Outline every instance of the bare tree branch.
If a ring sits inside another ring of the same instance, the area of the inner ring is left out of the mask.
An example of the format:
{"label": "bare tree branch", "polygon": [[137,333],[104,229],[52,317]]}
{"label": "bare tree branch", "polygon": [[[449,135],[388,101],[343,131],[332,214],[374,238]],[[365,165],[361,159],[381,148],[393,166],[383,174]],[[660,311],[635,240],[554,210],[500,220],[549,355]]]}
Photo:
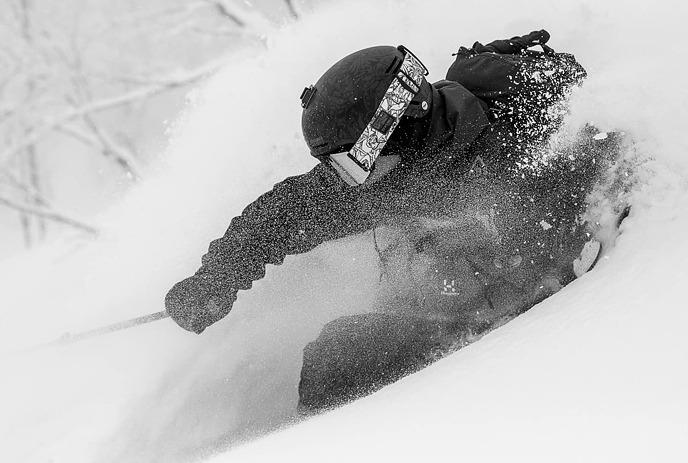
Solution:
{"label": "bare tree branch", "polygon": [[207,0],[197,0],[199,1],[189,2],[171,7],[167,6],[162,8],[139,12],[124,17],[114,18],[108,22],[106,29],[98,29],[93,32],[96,34],[101,34],[105,33],[107,29],[122,29],[126,27],[127,31],[131,31],[135,28],[148,28],[154,22],[159,22],[168,18],[174,18],[178,16],[187,17],[191,15],[197,10],[208,7]]}
{"label": "bare tree branch", "polygon": [[244,32],[231,27],[209,29],[204,27],[194,26],[190,26],[187,30],[196,34],[201,35],[213,37],[232,38],[240,37]]}
{"label": "bare tree branch", "polygon": [[113,157],[116,162],[135,180],[140,180],[141,177],[138,162],[131,151],[126,148],[121,146],[115,142],[105,129],[96,124],[92,117],[84,114],[83,118],[87,125],[93,132],[102,146],[103,153]]}
{"label": "bare tree branch", "polygon": [[[19,220],[24,240],[24,246],[29,249],[32,245],[31,223],[30,214],[25,211],[21,209],[17,209],[19,213]],[[20,175],[26,175],[26,165],[20,165]]]}
{"label": "bare tree branch", "polygon": [[94,227],[67,215],[51,209],[29,205],[19,203],[3,196],[0,196],[0,204],[23,213],[33,215],[57,222],[86,232],[92,235],[98,235],[98,230]]}
{"label": "bare tree branch", "polygon": [[[40,216],[33,216],[26,212],[20,211],[20,219],[24,233],[26,246],[29,247],[33,244],[34,239],[40,240],[44,238],[46,229],[45,224],[45,220]],[[25,175],[28,183],[33,190],[40,191],[39,168],[34,144],[30,144],[25,149],[25,153],[23,158],[24,162]],[[21,29],[24,40],[29,47],[34,47],[34,41],[32,19],[32,10],[29,0],[21,0],[20,4],[21,8]],[[37,84],[35,76],[30,76],[26,82],[26,102],[33,101],[36,97]],[[26,194],[24,199],[37,207],[43,207],[40,201],[36,201],[32,195]]]}
{"label": "bare tree branch", "polygon": [[65,112],[61,115],[45,121],[39,126],[28,132],[23,138],[6,149],[0,156],[0,167],[7,167],[7,163],[24,148],[37,142],[53,130],[74,119],[106,110],[148,99],[163,92],[176,88],[189,85],[205,78],[223,66],[227,62],[226,58],[211,63],[198,69],[171,77],[167,81],[137,89],[120,95],[91,102]]}
{"label": "bare tree branch", "polygon": [[92,122],[86,122],[96,135],[94,136],[79,129],[72,125],[65,125],[55,128],[56,131],[71,137],[87,146],[95,148],[102,152],[106,156],[112,156],[119,165],[135,180],[141,180],[140,169],[130,147],[124,147],[114,142],[110,136],[106,132]]}
{"label": "bare tree branch", "polygon": [[[41,191],[41,175],[35,146],[33,145],[27,147],[27,153],[24,155],[27,162],[27,170],[28,182],[32,189],[39,192]],[[37,220],[34,221],[36,234],[39,240],[45,239],[46,229],[45,219],[37,217]],[[26,200],[40,207],[46,207],[43,203],[33,195],[27,194],[26,196]]]}
{"label": "bare tree branch", "polygon": [[55,128],[56,131],[62,133],[71,137],[87,146],[98,148],[101,148],[100,143],[94,137],[73,125],[71,124],[65,124]]}
{"label": "bare tree branch", "polygon": [[294,19],[299,19],[299,15],[297,11],[293,0],[285,0],[289,13]]}
{"label": "bare tree branch", "polygon": [[226,17],[235,24],[239,27],[244,28],[248,25],[240,18],[230,8],[226,1],[222,0],[207,0],[207,2],[213,5],[217,10],[220,14]]}
{"label": "bare tree branch", "polygon": [[[0,205],[20,213],[30,240],[39,236],[42,220],[56,222],[95,234],[97,229],[55,209],[40,186],[44,181],[39,175],[69,175],[70,158],[57,170],[40,170],[37,161],[43,159],[44,151],[61,148],[49,143],[54,135],[64,134],[87,146],[89,153],[104,155],[113,160],[135,179],[139,177],[137,146],[126,136],[131,124],[122,126],[121,119],[132,116],[130,109],[168,92],[189,86],[209,76],[227,63],[226,47],[236,41],[257,42],[267,47],[266,37],[275,25],[265,11],[268,7],[255,7],[247,0],[152,0],[141,9],[110,2],[107,11],[82,4],[81,0],[67,0],[56,5],[40,4],[39,0],[7,0],[0,8],[0,120],[0,193]],[[298,18],[297,0],[286,0],[281,14]],[[200,61],[206,63],[201,67],[170,74],[170,66],[193,66]],[[208,63],[211,55],[219,59]]]}
{"label": "bare tree branch", "polygon": [[18,178],[11,172],[7,170],[0,171],[0,173],[8,180],[8,184],[13,187],[19,190],[23,193],[32,197],[35,202],[40,203],[43,207],[50,208],[50,203],[44,195],[40,192],[35,189],[30,185],[23,182]]}

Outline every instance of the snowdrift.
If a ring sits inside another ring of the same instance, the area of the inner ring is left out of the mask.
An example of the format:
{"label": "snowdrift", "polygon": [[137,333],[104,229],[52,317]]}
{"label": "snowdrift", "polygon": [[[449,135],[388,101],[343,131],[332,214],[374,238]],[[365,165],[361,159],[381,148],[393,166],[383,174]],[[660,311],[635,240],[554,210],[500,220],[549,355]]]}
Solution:
{"label": "snowdrift", "polygon": [[[685,64],[676,57],[686,6],[663,4],[517,2],[499,1],[477,7],[444,0],[429,2],[410,0],[397,3],[333,2],[270,36],[265,51],[246,50],[204,87],[190,95],[188,111],[174,129],[169,149],[161,158],[157,173],[98,219],[105,233],[98,241],[78,246],[66,239],[27,256],[0,264],[0,366],[4,375],[0,390],[0,454],[4,461],[59,462],[99,461],[265,461],[422,460],[444,456],[477,460],[594,461],[686,460],[688,339],[683,335],[687,314],[682,285],[686,280],[688,209],[685,131],[688,95],[684,88]],[[72,345],[17,354],[17,350],[72,332],[159,310],[168,287],[195,270],[208,242],[219,235],[242,207],[283,177],[304,171],[312,165],[300,136],[298,94],[337,58],[367,45],[405,43],[431,68],[431,80],[441,80],[457,46],[526,32],[544,26],[552,33],[552,47],[575,53],[591,74],[585,86],[573,96],[569,130],[591,121],[604,130],[623,129],[634,135],[636,152],[649,156],[633,199],[633,210],[616,245],[595,270],[534,309],[467,348],[363,400],[223,453],[238,443],[287,425],[294,420],[301,350],[330,319],[367,309],[377,287],[377,264],[371,238],[364,235],[324,245],[306,255],[288,259],[283,266],[269,268],[266,278],[240,296],[231,314],[198,338],[165,321]]]}
{"label": "snowdrift", "polygon": [[593,271],[517,319],[457,353],[358,402],[211,460],[215,462],[290,461],[434,461],[449,458],[481,461],[685,461],[688,455],[684,440],[688,434],[686,387],[688,383],[685,367],[688,356],[684,326],[688,319],[682,285],[688,274],[681,264],[688,256],[685,232],[688,220],[679,213],[688,207],[688,196],[682,195],[650,210],[643,209],[624,224],[624,230],[613,253]]}

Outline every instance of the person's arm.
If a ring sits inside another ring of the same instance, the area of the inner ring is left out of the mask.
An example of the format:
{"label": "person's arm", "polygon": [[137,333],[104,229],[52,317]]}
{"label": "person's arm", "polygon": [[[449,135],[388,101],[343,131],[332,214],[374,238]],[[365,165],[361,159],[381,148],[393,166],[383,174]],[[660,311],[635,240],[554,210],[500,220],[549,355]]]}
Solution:
{"label": "person's arm", "polygon": [[168,292],[165,302],[168,313],[182,328],[199,333],[228,314],[237,296],[237,291],[250,288],[253,282],[264,277],[266,264],[280,265],[287,255],[304,253],[327,241],[363,231],[368,225],[356,216],[354,207],[355,191],[345,186],[323,165],[319,165],[306,174],[288,178],[260,197],[246,208],[241,215],[232,220],[224,236],[211,242],[208,253],[202,257],[202,267],[192,276],[178,283]]}

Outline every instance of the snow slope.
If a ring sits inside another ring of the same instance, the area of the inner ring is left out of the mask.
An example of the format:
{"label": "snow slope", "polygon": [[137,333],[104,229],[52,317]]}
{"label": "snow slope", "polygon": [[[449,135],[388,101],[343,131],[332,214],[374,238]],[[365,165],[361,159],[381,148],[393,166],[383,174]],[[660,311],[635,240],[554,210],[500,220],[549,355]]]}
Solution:
{"label": "snow slope", "polygon": [[[188,112],[174,129],[168,152],[161,154],[159,172],[98,219],[105,232],[98,241],[78,246],[66,239],[32,254],[0,264],[0,370],[0,454],[4,461],[59,462],[106,461],[260,461],[417,460],[443,456],[478,460],[593,461],[686,460],[688,339],[682,333],[687,318],[682,283],[686,281],[688,210],[685,131],[688,96],[684,86],[686,66],[680,59],[681,29],[687,6],[671,3],[501,1],[472,7],[447,0],[398,2],[346,2],[330,4],[273,34],[266,50],[238,53],[235,62],[190,97]],[[162,309],[163,295],[174,282],[194,272],[209,240],[221,235],[230,219],[247,203],[283,177],[307,170],[312,164],[300,139],[298,93],[341,55],[372,44],[404,43],[426,62],[435,81],[442,78],[456,46],[521,33],[544,26],[553,34],[552,47],[573,52],[586,65],[591,78],[573,98],[570,129],[592,120],[603,129],[623,128],[634,135],[638,151],[654,157],[644,168],[631,215],[616,246],[594,272],[472,346],[368,398],[225,453],[235,443],[285,425],[293,420],[301,350],[329,319],[368,308],[377,284],[377,264],[369,235],[334,242],[272,268],[252,290],[241,294],[231,314],[199,337],[181,331],[169,320],[68,346],[17,354],[16,350],[77,331]]]}
{"label": "snow slope", "polygon": [[594,271],[522,316],[460,352],[365,399],[212,460],[216,462],[289,461],[436,461],[445,457],[470,461],[686,461],[688,428],[688,375],[685,369],[688,359],[685,329],[688,318],[683,285],[688,278],[684,263],[688,257],[686,234],[688,197],[683,195],[651,210],[643,209],[626,222],[624,232],[612,256]]}

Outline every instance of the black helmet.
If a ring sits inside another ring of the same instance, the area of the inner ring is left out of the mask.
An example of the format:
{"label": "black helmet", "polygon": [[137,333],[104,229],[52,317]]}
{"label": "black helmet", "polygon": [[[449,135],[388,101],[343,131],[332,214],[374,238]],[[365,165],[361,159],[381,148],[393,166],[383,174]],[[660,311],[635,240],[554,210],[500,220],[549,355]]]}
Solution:
{"label": "black helmet", "polygon": [[[397,78],[402,86],[413,94],[413,99],[392,124],[390,114],[384,114],[387,120],[377,121],[378,125],[389,130],[394,130],[400,116],[418,118],[426,116],[430,111],[432,92],[430,85],[424,78],[428,71],[406,47],[378,46],[361,50],[347,56],[339,61],[324,73],[317,83],[305,89],[301,96],[303,110],[302,121],[302,128],[305,140],[309,147],[312,155],[318,158],[349,150],[359,139],[370,123],[375,127],[374,117],[393,82]],[[402,75],[401,68],[409,54],[421,71],[411,75],[407,72]]]}

